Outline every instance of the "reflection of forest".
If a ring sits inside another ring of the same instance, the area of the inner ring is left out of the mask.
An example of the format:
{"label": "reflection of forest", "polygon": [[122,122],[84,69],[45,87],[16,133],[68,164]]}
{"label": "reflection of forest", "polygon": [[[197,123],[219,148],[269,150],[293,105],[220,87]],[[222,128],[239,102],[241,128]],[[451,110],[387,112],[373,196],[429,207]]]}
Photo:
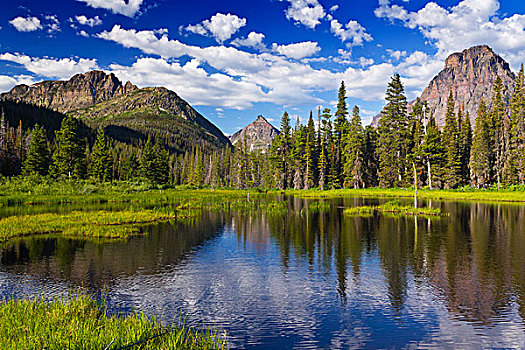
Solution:
{"label": "reflection of forest", "polygon": [[111,283],[114,278],[133,275],[139,271],[145,274],[152,274],[160,272],[163,267],[179,264],[191,250],[213,236],[224,226],[225,219],[223,214],[204,211],[201,216],[174,223],[162,223],[143,227],[147,234],[143,236],[131,238],[127,241],[120,241],[101,243],[63,238],[51,238],[35,237],[23,239],[9,244],[0,249],[0,269],[9,271],[16,274],[26,274],[46,278],[69,280],[76,284],[88,287],[100,287]]}
{"label": "reflection of forest", "polygon": [[378,256],[391,307],[396,314],[405,308],[409,285],[428,283],[444,302],[452,318],[490,324],[495,317],[509,313],[515,301],[518,305],[521,317],[525,319],[525,233],[523,227],[525,216],[525,206],[472,203],[435,203],[451,216],[431,220],[411,217],[346,217],[342,215],[342,207],[375,204],[374,200],[351,198],[327,201],[328,206],[311,205],[318,201],[284,197],[288,212],[248,212],[234,211],[228,214],[206,211],[200,216],[187,222],[147,226],[148,235],[133,238],[126,242],[97,243],[61,238],[27,238],[0,248],[0,270],[52,279],[67,280],[86,286],[99,288],[110,283],[116,277],[133,275],[137,273],[154,274],[169,266],[180,264],[192,249],[217,234],[225,224],[232,223],[241,244],[249,244],[262,254],[275,243],[280,251],[282,269],[285,274],[291,261],[327,275],[334,271],[337,276],[337,291],[343,304],[351,294],[348,288],[359,288],[366,255]]}
{"label": "reflection of forest", "polygon": [[309,200],[289,199],[287,203],[290,214],[252,216],[239,214],[234,216],[239,239],[263,246],[271,235],[279,245],[283,267],[286,271],[292,254],[295,261],[327,273],[335,266],[338,278],[338,292],[344,304],[347,297],[347,275],[359,282],[361,265],[364,254],[377,250],[392,309],[397,312],[404,308],[410,276],[413,275],[416,285],[423,280],[428,281],[445,302],[452,316],[459,319],[488,324],[493,317],[509,312],[513,299],[519,303],[521,317],[525,319],[525,233],[523,229],[525,210],[524,206],[471,203],[440,203],[444,212],[450,213],[449,217],[430,219],[407,217],[396,218],[383,216],[367,218],[343,216],[341,207],[363,205],[363,199],[343,199],[332,201],[330,211],[309,211]]}

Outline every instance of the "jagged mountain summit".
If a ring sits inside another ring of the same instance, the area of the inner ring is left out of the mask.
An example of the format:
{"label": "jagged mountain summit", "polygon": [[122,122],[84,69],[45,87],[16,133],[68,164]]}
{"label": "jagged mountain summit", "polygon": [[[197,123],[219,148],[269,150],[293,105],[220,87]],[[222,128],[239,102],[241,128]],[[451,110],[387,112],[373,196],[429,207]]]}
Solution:
{"label": "jagged mountain summit", "polygon": [[271,146],[275,137],[279,134],[279,130],[274,127],[260,114],[255,121],[230,136],[230,142],[234,145],[241,141],[246,143],[249,150],[259,150],[264,151],[268,150]]}
{"label": "jagged mountain summit", "polygon": [[76,109],[83,108],[105,101],[111,98],[137,90],[139,88],[128,81],[125,85],[112,73],[108,75],[102,71],[94,70],[82,74],[78,74],[66,81],[44,81],[29,86],[24,84],[15,86],[9,93],[2,94],[3,98],[18,102],[22,102],[40,106],[57,111],[62,113],[66,113]]}
{"label": "jagged mountain summit", "polygon": [[[464,108],[464,112],[469,113],[472,125],[474,125],[479,104],[483,100],[490,106],[493,84],[498,76],[502,79],[507,101],[513,90],[516,77],[505,60],[486,45],[472,47],[461,52],[451,54],[446,60],[444,69],[435,76],[421,95],[421,100],[427,102],[430,111],[436,119],[438,125],[443,126],[445,118],[448,97],[451,90],[454,97],[457,112],[460,108]],[[372,126],[377,126],[381,115],[377,115],[372,122]]]}
{"label": "jagged mountain summit", "polygon": [[46,81],[29,86],[25,85],[17,85],[10,91],[1,95],[2,100],[33,105],[72,115],[93,129],[103,126],[109,136],[118,141],[136,144],[146,139],[149,135],[163,138],[173,152],[182,152],[195,146],[207,148],[221,148],[231,146],[228,138],[214,125],[174,92],[162,87],[139,89],[131,83],[122,84],[114,74],[107,74],[101,71],[91,71],[83,74],[78,74],[66,81]]}

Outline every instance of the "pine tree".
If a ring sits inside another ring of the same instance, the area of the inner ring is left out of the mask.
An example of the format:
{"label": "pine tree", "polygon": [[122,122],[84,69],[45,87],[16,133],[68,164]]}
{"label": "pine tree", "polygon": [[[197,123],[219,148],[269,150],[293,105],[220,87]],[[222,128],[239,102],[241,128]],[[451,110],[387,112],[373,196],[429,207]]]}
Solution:
{"label": "pine tree", "polygon": [[316,166],[317,164],[315,127],[312,114],[312,110],[309,117],[306,134],[306,148],[304,153],[305,175],[304,184],[304,188],[307,189],[314,187],[316,178]]}
{"label": "pine tree", "polygon": [[319,126],[319,160],[318,164],[319,172],[319,180],[318,184],[320,189],[324,190],[325,186],[329,184],[329,171],[330,167],[329,160],[329,148],[331,144],[332,136],[332,128],[330,119],[331,119],[330,109],[325,108],[322,114],[319,114],[320,125]]}
{"label": "pine tree", "polygon": [[415,167],[418,174],[418,178],[419,186],[423,186],[427,180],[426,176],[424,156],[422,150],[425,133],[425,124],[427,121],[427,107],[426,102],[422,102],[418,97],[412,108],[410,122],[411,120],[412,128],[411,135],[412,141],[410,145],[409,160]]}
{"label": "pine tree", "polygon": [[111,181],[112,177],[113,160],[109,152],[105,135],[104,128],[100,127],[97,132],[96,140],[91,155],[91,162],[90,175],[96,178],[101,181]]}
{"label": "pine tree", "polygon": [[444,170],[443,171],[446,155],[441,138],[441,134],[433,115],[430,115],[427,125],[423,142],[421,149],[424,161],[426,163],[427,175],[427,183],[430,189],[437,188],[441,188],[443,183],[442,178]]}
{"label": "pine tree", "polygon": [[56,149],[53,155],[53,161],[51,169],[52,176],[65,176],[69,177],[82,178],[85,172],[85,161],[84,144],[79,137],[78,132],[78,123],[73,117],[68,116],[62,120],[61,129],[55,132]]}
{"label": "pine tree", "polygon": [[363,146],[364,146],[363,131],[358,107],[354,106],[348,132],[345,138],[345,146],[344,150],[345,158],[344,170],[345,180],[345,187],[360,188],[365,187],[365,173],[364,166],[365,166]]}
{"label": "pine tree", "polygon": [[31,134],[31,141],[28,153],[23,165],[23,175],[25,176],[35,174],[44,176],[48,174],[50,162],[50,154],[45,134],[45,130],[37,124],[36,124]]}
{"label": "pine tree", "polygon": [[364,134],[363,158],[365,161],[364,169],[365,171],[365,187],[373,187],[378,186],[378,167],[379,161],[378,159],[377,148],[379,136],[378,133],[372,126],[369,125],[365,127]]}
{"label": "pine tree", "polygon": [[525,94],[524,69],[522,63],[516,82],[513,95],[512,94],[510,105],[510,117],[508,155],[504,168],[503,181],[506,185],[523,184],[524,180],[524,168],[525,164],[523,156],[524,156],[525,122],[524,118],[525,114]]}
{"label": "pine tree", "polygon": [[506,112],[505,107],[505,103],[503,93],[503,85],[502,80],[498,77],[495,81],[493,88],[492,101],[491,125],[492,146],[494,151],[493,156],[493,181],[495,181],[499,189],[501,184],[501,180],[506,157],[506,139],[508,138],[506,134],[508,131],[505,125]]}
{"label": "pine tree", "polygon": [[445,117],[445,125],[443,131],[443,143],[446,155],[445,171],[444,176],[444,182],[445,188],[450,189],[457,188],[461,181],[461,155],[458,140],[459,138],[458,123],[454,109],[455,105],[452,93],[452,89],[450,92],[447,104],[447,111]]}
{"label": "pine tree", "polygon": [[404,185],[403,180],[407,166],[405,162],[407,154],[407,141],[409,134],[409,129],[407,111],[407,102],[404,93],[404,88],[399,74],[395,74],[388,86],[386,97],[386,105],[382,112],[382,116],[379,127],[379,172],[378,174],[380,187],[394,187]]}
{"label": "pine tree", "polygon": [[287,112],[285,111],[282,117],[281,122],[281,128],[279,136],[276,139],[277,143],[274,150],[276,163],[276,168],[279,173],[279,188],[284,189],[288,188],[292,180],[291,176],[290,176],[292,169],[290,162],[291,145],[291,133],[290,120]]}
{"label": "pine tree", "polygon": [[472,142],[472,131],[469,114],[467,113],[463,119],[461,111],[458,114],[458,118],[461,122],[459,136],[459,149],[460,153],[461,175],[461,179],[460,184],[464,186],[468,185],[470,181],[470,171],[469,166],[471,150]]}
{"label": "pine tree", "polygon": [[338,100],[337,109],[335,113],[334,123],[334,161],[332,165],[333,179],[332,178],[333,187],[341,187],[343,180],[343,166],[345,162],[344,155],[344,139],[345,139],[348,127],[347,118],[348,113],[346,101],[346,90],[344,82],[342,80],[338,93]]}
{"label": "pine tree", "polygon": [[477,115],[473,138],[471,153],[470,163],[471,181],[474,186],[478,188],[483,188],[490,184],[491,178],[491,157],[493,144],[492,143],[489,117],[487,113],[486,106],[483,100],[482,100],[479,107]]}
{"label": "pine tree", "polygon": [[151,136],[149,136],[142,150],[142,154],[140,160],[139,172],[141,177],[148,179],[155,182],[155,174],[154,170],[155,164],[155,155],[153,146],[153,142]]}
{"label": "pine tree", "polygon": [[169,154],[167,150],[161,143],[160,138],[157,137],[155,143],[153,147],[154,158],[153,163],[153,180],[158,183],[163,184],[169,182]]}

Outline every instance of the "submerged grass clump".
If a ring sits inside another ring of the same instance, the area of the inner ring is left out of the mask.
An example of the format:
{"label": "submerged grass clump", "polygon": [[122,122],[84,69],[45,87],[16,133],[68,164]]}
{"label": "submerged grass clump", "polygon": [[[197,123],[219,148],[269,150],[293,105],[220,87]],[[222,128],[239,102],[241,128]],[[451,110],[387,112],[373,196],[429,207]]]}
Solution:
{"label": "submerged grass clump", "polygon": [[149,318],[141,313],[119,316],[110,315],[105,305],[98,304],[96,300],[84,293],[79,292],[66,300],[52,301],[47,301],[43,299],[0,301],[0,349],[118,349],[139,342],[133,349],[222,349],[226,347],[225,340],[221,341],[214,332],[208,331],[198,332],[181,324],[173,328],[164,326],[155,318]]}
{"label": "submerged grass clump", "polygon": [[135,211],[128,211],[121,211],[112,212],[104,211],[91,211],[87,212],[75,211],[63,214],[51,213],[17,216],[11,216],[6,218],[0,219],[0,242],[13,238],[35,234],[44,234],[59,233],[65,236],[70,236],[86,238],[126,238],[139,231],[138,224],[142,224],[165,220],[174,219],[181,215],[174,211],[145,210]]}
{"label": "submerged grass clump", "polygon": [[372,216],[377,213],[389,214],[396,215],[408,215],[435,216],[446,215],[442,213],[440,208],[425,207],[419,208],[415,208],[410,205],[402,205],[398,200],[394,200],[378,206],[365,206],[348,208],[343,211],[344,214],[350,216]]}

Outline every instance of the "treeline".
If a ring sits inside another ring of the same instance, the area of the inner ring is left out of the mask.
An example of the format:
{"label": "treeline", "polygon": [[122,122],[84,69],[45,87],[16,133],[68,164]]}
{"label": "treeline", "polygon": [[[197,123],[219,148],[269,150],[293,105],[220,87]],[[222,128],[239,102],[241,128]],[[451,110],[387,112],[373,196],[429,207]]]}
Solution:
{"label": "treeline", "polygon": [[318,109],[315,118],[311,110],[307,124],[296,123],[293,127],[286,111],[281,118],[280,132],[268,151],[250,151],[246,140],[241,140],[235,148],[207,149],[196,146],[181,153],[170,153],[159,137],[151,138],[141,145],[126,145],[108,140],[102,127],[98,129],[96,139],[91,146],[80,134],[79,122],[70,116],[63,119],[61,127],[51,139],[41,126],[36,125],[30,133],[24,133],[21,123],[16,127],[10,127],[3,116],[0,122],[0,171],[4,176],[37,174],[50,177],[94,178],[100,181],[146,179],[156,183],[170,183],[176,185],[247,188],[320,189],[383,187],[409,187],[417,178],[418,186],[436,189],[451,189],[467,186],[483,188],[519,185],[525,185],[525,94],[523,66],[519,73],[510,101],[506,101],[504,87],[499,77],[494,83],[491,100],[480,104],[474,129],[470,123],[470,117],[461,106],[457,106],[450,91],[444,125],[441,130],[426,104],[418,99],[409,109],[400,75],[396,74],[390,81],[386,94],[386,103],[377,129],[362,126],[359,108],[355,106],[349,114],[344,82],[339,86],[337,110],[332,114],[330,109]]}

